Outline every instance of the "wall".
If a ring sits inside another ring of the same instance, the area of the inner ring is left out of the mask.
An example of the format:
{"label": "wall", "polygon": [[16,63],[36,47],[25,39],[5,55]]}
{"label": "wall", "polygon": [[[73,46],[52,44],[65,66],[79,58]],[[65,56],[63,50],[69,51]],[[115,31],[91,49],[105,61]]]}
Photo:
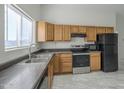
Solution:
{"label": "wall", "polygon": [[[5,52],[4,47],[4,5],[1,4],[0,7],[0,64],[1,64],[14,59],[19,57],[22,56],[26,55],[28,53],[27,48],[23,49],[20,49],[11,51]],[[40,16],[40,5],[18,5],[27,13],[35,20],[41,19],[39,18]]]}
{"label": "wall", "polygon": [[117,15],[116,21],[117,19],[117,30],[119,35],[118,42],[118,49],[119,57],[118,55],[119,59],[119,62],[124,62],[124,15],[119,13]]}
{"label": "wall", "polygon": [[83,25],[104,26],[115,26],[116,24],[116,16],[114,12],[106,11],[104,10],[103,12],[100,8],[98,11],[97,7],[90,5],[70,5],[72,4],[68,5],[64,4],[65,5],[57,5],[53,4],[55,5],[41,5],[41,16],[42,14],[41,19],[43,20],[47,20],[49,22],[64,24],[76,24]]}
{"label": "wall", "polygon": [[68,49],[66,48],[71,48],[73,44],[74,45],[83,45],[88,42],[85,42],[84,38],[71,38],[71,40],[69,41],[61,41],[49,42],[45,42],[41,43],[40,48],[43,49],[66,49],[64,48]]}

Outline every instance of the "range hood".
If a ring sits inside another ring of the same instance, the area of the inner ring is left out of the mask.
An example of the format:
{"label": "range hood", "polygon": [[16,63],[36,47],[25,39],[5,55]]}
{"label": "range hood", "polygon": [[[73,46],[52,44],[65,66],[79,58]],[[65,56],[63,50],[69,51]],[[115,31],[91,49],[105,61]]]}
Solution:
{"label": "range hood", "polygon": [[72,32],[71,37],[76,37],[85,38],[86,36],[86,34],[78,33],[73,33]]}

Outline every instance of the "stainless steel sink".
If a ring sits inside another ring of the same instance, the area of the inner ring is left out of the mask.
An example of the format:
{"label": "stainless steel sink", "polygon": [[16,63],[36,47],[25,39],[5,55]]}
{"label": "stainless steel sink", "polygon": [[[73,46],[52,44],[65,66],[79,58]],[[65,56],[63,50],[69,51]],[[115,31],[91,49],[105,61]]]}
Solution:
{"label": "stainless steel sink", "polygon": [[47,58],[42,59],[40,58],[32,58],[30,61],[29,59],[24,62],[27,63],[37,63],[40,62],[38,63],[42,62],[46,62],[50,60]]}
{"label": "stainless steel sink", "polygon": [[45,55],[32,55],[32,58],[44,58],[42,59],[46,58],[44,59],[49,59],[49,58],[51,55],[46,54],[48,55],[43,54]]}

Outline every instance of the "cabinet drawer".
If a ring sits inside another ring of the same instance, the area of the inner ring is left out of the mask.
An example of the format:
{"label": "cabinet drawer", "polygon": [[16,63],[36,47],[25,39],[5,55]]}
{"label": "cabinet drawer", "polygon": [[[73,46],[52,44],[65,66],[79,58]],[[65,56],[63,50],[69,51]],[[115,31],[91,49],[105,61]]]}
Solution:
{"label": "cabinet drawer", "polygon": [[60,58],[60,61],[63,62],[72,62],[72,58]]}
{"label": "cabinet drawer", "polygon": [[66,54],[60,54],[60,57],[63,58],[72,58],[72,54],[70,53]]}
{"label": "cabinet drawer", "polygon": [[100,56],[101,52],[91,52],[91,54],[90,52],[91,56]]}
{"label": "cabinet drawer", "polygon": [[72,72],[72,63],[70,63],[62,62],[61,65],[61,72],[63,73],[67,73]]}

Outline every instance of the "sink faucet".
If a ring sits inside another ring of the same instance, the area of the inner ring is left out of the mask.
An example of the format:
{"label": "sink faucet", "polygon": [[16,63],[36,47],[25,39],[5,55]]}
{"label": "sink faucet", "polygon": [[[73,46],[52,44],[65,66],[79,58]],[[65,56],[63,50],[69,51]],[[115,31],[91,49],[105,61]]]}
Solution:
{"label": "sink faucet", "polygon": [[36,43],[32,43],[34,44],[30,44],[28,49],[29,53],[29,60],[31,60],[31,54],[32,56],[31,47],[34,45],[36,45]]}

